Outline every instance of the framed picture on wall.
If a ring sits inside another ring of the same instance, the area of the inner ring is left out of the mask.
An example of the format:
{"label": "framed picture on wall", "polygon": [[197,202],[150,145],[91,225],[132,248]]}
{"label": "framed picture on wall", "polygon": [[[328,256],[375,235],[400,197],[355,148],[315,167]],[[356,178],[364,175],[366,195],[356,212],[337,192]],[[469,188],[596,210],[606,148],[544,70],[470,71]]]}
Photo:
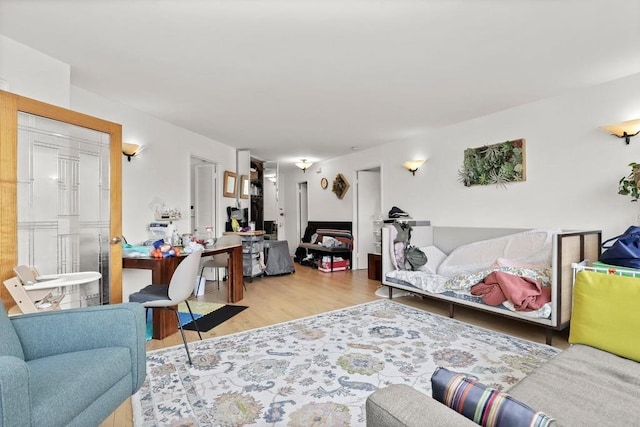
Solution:
{"label": "framed picture on wall", "polygon": [[237,180],[237,176],[235,172],[226,171],[224,172],[223,189],[223,196],[225,197],[236,198]]}
{"label": "framed picture on wall", "polygon": [[336,195],[339,199],[343,199],[348,190],[350,186],[346,178],[343,174],[339,173],[336,177],[333,182],[332,190]]}
{"label": "framed picture on wall", "polygon": [[249,198],[249,179],[248,175],[241,175],[240,188],[240,198],[245,199]]}

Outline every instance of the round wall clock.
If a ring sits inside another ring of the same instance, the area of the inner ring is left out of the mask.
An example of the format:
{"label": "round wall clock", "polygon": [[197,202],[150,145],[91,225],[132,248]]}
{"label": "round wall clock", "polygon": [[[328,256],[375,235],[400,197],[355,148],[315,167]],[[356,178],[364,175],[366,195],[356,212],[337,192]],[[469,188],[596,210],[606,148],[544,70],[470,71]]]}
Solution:
{"label": "round wall clock", "polygon": [[328,186],[328,180],[326,178],[322,178],[320,183],[322,188],[322,189],[326,189]]}

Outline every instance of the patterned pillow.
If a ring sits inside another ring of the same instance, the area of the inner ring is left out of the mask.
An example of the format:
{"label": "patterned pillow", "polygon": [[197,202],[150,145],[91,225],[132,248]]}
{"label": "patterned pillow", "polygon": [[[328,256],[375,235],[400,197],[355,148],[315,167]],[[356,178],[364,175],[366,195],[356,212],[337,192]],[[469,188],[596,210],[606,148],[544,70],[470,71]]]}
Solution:
{"label": "patterned pillow", "polygon": [[444,368],[438,368],[432,376],[432,397],[480,425],[484,426],[539,427],[549,426],[554,420],[543,413],[535,411],[507,394],[486,386],[462,374],[455,373]]}

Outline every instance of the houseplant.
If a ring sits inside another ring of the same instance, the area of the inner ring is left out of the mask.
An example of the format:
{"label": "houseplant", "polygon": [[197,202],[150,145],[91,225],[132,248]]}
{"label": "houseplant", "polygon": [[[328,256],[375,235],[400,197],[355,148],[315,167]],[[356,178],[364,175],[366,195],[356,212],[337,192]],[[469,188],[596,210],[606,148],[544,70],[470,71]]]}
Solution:
{"label": "houseplant", "polygon": [[497,184],[497,186],[506,188],[507,183],[523,181],[526,179],[525,168],[525,139],[520,139],[476,148],[469,148],[464,151],[464,156],[463,167],[458,172],[458,179],[464,186]]}
{"label": "houseplant", "polygon": [[626,176],[621,178],[619,182],[618,194],[623,195],[630,195],[633,202],[637,201],[640,197],[640,192],[639,188],[640,184],[640,163],[633,162],[628,165],[631,169],[630,173]]}

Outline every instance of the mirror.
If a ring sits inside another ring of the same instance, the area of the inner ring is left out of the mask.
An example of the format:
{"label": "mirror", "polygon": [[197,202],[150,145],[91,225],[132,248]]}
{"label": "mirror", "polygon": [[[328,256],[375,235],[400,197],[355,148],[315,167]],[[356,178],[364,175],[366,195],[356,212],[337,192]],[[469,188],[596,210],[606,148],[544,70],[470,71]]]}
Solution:
{"label": "mirror", "polygon": [[248,199],[249,197],[249,179],[248,175],[241,175],[240,194],[240,198],[244,199]]}
{"label": "mirror", "polygon": [[191,213],[190,217],[191,223],[188,230],[183,230],[182,223],[179,231],[184,232],[189,231],[194,235],[199,232],[204,232],[207,227],[215,227],[217,224],[217,202],[218,198],[217,173],[217,166],[213,161],[197,157],[192,155],[190,158],[191,168]]}
{"label": "mirror", "polygon": [[264,164],[263,182],[264,196],[264,228],[266,233],[265,236],[272,240],[277,240],[278,238],[279,219],[278,208],[279,197],[278,193],[279,177],[278,163],[274,161],[265,161]]}
{"label": "mirror", "polygon": [[237,176],[235,172],[225,171],[224,174],[223,192],[223,196],[225,197],[236,198],[236,181]]}

